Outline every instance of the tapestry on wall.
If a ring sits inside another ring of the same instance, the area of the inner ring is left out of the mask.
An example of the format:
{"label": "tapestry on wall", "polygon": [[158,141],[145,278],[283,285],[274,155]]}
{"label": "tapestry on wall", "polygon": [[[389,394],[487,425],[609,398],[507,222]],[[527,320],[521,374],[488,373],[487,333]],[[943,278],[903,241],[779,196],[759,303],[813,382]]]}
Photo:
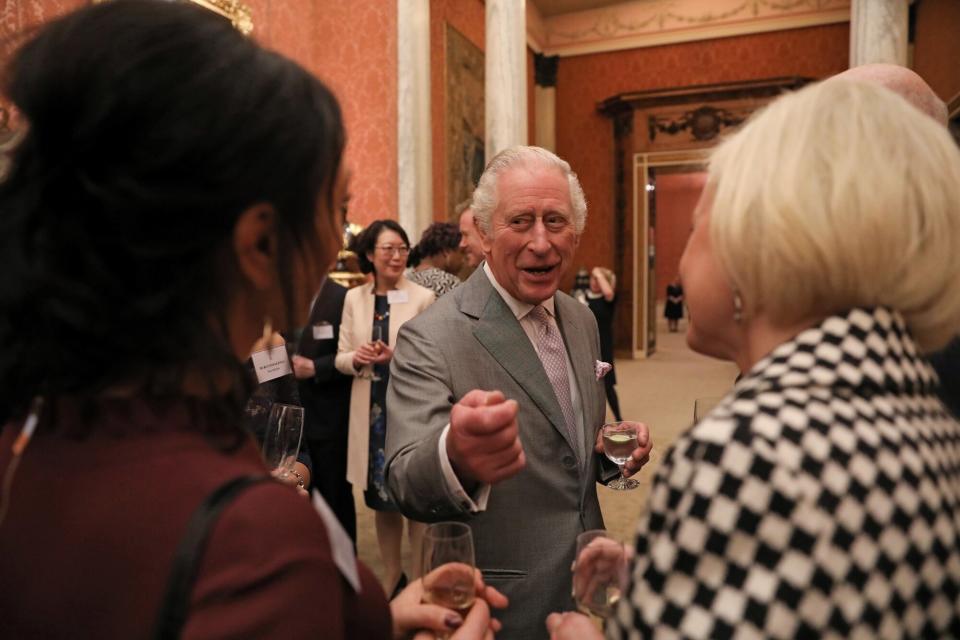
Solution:
{"label": "tapestry on wall", "polygon": [[484,168],[484,53],[459,32],[446,24],[446,98],[445,111],[447,178],[447,200],[451,211],[456,204],[470,197]]}

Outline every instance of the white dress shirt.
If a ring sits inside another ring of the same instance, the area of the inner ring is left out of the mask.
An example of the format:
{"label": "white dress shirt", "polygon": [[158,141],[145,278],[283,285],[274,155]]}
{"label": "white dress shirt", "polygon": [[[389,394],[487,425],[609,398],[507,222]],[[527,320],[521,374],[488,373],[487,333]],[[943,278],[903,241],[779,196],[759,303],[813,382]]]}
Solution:
{"label": "white dress shirt", "polygon": [[[449,460],[446,449],[446,438],[450,427],[449,422],[441,433],[438,450],[442,471],[448,490],[458,498],[462,504],[474,512],[485,510],[491,488],[490,484],[484,484],[477,490],[475,499],[466,492],[456,475]],[[516,299],[501,286],[493,274],[488,264],[484,262],[482,267],[491,284],[500,295],[514,314],[535,350],[539,353],[539,323],[528,315],[535,306]],[[576,434],[583,434],[583,416],[582,405],[569,353],[565,352],[572,407],[576,418]],[[539,304],[547,311],[550,321],[559,332],[559,328],[556,322],[554,298],[552,296]],[[584,451],[583,456],[589,456],[591,451]]]}

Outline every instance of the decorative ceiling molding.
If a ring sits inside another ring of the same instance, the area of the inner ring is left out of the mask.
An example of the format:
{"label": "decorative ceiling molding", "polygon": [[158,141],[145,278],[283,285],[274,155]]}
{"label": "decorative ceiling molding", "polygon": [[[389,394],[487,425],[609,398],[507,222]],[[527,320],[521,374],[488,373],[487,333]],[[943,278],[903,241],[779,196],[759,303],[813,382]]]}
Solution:
{"label": "decorative ceiling molding", "polygon": [[532,41],[547,55],[567,56],[659,45],[821,25],[849,21],[851,0],[635,0],[609,7],[563,14],[545,18],[528,1],[528,42]]}

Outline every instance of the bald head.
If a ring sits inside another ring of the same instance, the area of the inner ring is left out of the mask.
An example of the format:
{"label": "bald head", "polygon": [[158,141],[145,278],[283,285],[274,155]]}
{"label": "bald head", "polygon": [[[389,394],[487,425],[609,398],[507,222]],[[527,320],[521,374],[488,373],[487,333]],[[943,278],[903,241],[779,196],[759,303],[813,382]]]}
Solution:
{"label": "bald head", "polygon": [[922,112],[928,115],[944,126],[948,124],[948,117],[946,105],[920,76],[908,68],[896,65],[883,63],[859,65],[833,77],[849,80],[869,83],[882,86],[901,96]]}

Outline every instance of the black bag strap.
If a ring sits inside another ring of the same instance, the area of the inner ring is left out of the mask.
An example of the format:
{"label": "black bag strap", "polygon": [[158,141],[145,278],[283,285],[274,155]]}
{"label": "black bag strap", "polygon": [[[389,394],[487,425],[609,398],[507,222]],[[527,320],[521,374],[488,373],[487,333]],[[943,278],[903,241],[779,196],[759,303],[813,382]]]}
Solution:
{"label": "black bag strap", "polygon": [[189,613],[189,600],[210,531],[222,511],[241,492],[252,485],[271,480],[271,476],[241,476],[225,483],[209,494],[193,513],[187,525],[185,533],[181,539],[175,554],[173,566],[151,637],[155,640],[176,640],[180,635]]}

